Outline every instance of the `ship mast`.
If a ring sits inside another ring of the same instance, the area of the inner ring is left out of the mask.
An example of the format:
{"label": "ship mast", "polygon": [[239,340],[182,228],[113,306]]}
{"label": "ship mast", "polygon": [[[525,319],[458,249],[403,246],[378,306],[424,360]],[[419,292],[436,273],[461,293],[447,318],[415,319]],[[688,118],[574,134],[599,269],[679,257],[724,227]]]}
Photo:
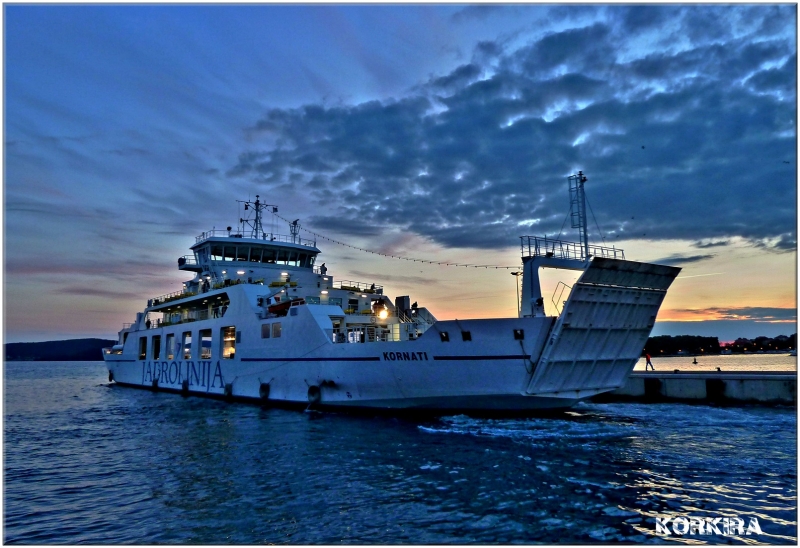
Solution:
{"label": "ship mast", "polygon": [[263,229],[262,218],[262,211],[266,210],[268,207],[272,207],[272,213],[276,213],[278,209],[277,206],[269,204],[263,203],[259,200],[259,195],[256,195],[256,199],[254,202],[250,201],[238,201],[244,204],[244,210],[246,211],[252,208],[255,214],[253,219],[248,219],[240,218],[240,222],[242,225],[242,232],[244,236],[244,225],[248,225],[251,229],[251,233],[249,237],[257,239],[266,239],[266,234]]}

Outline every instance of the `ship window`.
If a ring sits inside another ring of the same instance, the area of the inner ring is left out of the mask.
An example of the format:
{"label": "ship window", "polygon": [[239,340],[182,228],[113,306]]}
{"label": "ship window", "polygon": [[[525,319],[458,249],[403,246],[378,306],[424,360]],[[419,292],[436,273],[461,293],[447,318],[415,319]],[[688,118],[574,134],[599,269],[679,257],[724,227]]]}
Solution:
{"label": "ship window", "polygon": [[235,338],[236,344],[241,343],[241,331],[236,331]]}
{"label": "ship window", "polygon": [[154,360],[159,360],[161,357],[161,335],[156,335],[152,337],[152,355]]}
{"label": "ship window", "polygon": [[166,359],[170,360],[174,360],[175,348],[175,334],[168,334],[166,338]]}
{"label": "ship window", "polygon": [[200,330],[199,335],[201,343],[201,359],[211,359],[212,329],[203,329],[205,330]]}
{"label": "ship window", "polygon": [[315,258],[315,255],[314,257],[313,255],[309,257],[308,266],[309,268],[313,267],[314,262]]}
{"label": "ship window", "polygon": [[266,323],[261,325],[261,338],[270,338],[271,326],[271,324]]}
{"label": "ship window", "polygon": [[249,250],[250,250],[249,246],[238,246],[238,250],[237,259],[239,261],[246,261],[248,260]]}
{"label": "ship window", "polygon": [[191,355],[192,335],[190,331],[188,331],[183,333],[182,338],[183,359],[191,359]]}
{"label": "ship window", "polygon": [[444,331],[440,332],[440,337],[442,342],[449,342],[449,336],[448,332]]}
{"label": "ship window", "polygon": [[129,333],[130,332],[125,332],[124,334],[123,332],[123,337],[122,344],[124,345],[126,343]]}
{"label": "ship window", "polygon": [[281,324],[280,322],[276,322],[272,324],[272,336],[273,338],[277,338],[281,336]]}
{"label": "ship window", "polygon": [[222,359],[233,359],[235,354],[235,350],[236,336],[235,327],[231,326],[232,327],[225,327],[221,329],[222,339]]}
{"label": "ship window", "polygon": [[320,298],[315,296],[307,296],[306,295],[305,300],[307,304],[320,304]]}
{"label": "ship window", "polygon": [[262,262],[267,263],[276,263],[276,249],[264,249],[262,258]]}
{"label": "ship window", "polygon": [[261,262],[262,248],[253,247],[252,249],[251,247],[250,257],[250,261],[253,262]]}
{"label": "ship window", "polygon": [[294,251],[290,251],[289,254],[287,262],[288,267],[289,266],[298,266],[298,257],[299,257],[298,253]]}
{"label": "ship window", "polygon": [[515,340],[524,340],[524,330],[522,329],[514,329],[513,331]]}
{"label": "ship window", "polygon": [[307,267],[307,260],[308,256],[304,253],[300,253],[299,258],[298,266],[303,267],[303,268]]}
{"label": "ship window", "polygon": [[329,304],[331,305],[338,306],[342,306],[342,298],[329,298]]}
{"label": "ship window", "polygon": [[472,340],[470,331],[463,331],[461,332],[462,336],[462,340],[465,341],[470,341]]}
{"label": "ship window", "polygon": [[139,342],[139,359],[143,361],[146,357],[146,355],[147,337],[140,337]]}
{"label": "ship window", "polygon": [[283,249],[279,249],[277,255],[277,263],[280,264],[284,264],[284,265],[288,263],[289,254],[288,250]]}
{"label": "ship window", "polygon": [[225,246],[224,249],[224,260],[227,261],[235,261],[236,259],[236,247],[234,246]]}
{"label": "ship window", "polygon": [[220,261],[223,260],[223,246],[219,245],[213,245],[211,248],[211,253],[212,259],[216,261]]}

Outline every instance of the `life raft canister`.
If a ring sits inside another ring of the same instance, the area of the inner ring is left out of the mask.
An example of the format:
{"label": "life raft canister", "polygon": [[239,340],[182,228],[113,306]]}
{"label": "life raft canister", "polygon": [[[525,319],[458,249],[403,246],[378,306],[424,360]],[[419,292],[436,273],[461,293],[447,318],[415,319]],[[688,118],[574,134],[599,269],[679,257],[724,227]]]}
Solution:
{"label": "life raft canister", "polygon": [[315,385],[311,385],[308,389],[308,399],[309,403],[313,404],[319,402],[321,398],[321,391],[319,387]]}

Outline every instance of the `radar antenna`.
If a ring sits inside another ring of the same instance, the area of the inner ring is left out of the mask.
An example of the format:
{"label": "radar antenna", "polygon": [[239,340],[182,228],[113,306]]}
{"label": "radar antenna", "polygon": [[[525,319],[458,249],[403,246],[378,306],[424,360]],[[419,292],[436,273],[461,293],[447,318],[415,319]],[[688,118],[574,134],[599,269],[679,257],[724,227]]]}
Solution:
{"label": "radar antenna", "polygon": [[292,239],[292,243],[297,243],[299,235],[300,227],[298,223],[299,223],[299,219],[297,219],[290,223],[289,222]]}

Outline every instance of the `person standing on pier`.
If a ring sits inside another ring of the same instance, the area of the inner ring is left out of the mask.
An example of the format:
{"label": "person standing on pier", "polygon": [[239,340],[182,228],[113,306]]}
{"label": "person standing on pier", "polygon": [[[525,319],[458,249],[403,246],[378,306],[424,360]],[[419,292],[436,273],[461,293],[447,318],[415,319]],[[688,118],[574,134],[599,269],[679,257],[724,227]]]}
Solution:
{"label": "person standing on pier", "polygon": [[649,368],[647,367],[652,368],[653,372],[655,369],[651,361],[651,357],[648,352],[645,354],[646,362],[646,372],[648,369]]}

